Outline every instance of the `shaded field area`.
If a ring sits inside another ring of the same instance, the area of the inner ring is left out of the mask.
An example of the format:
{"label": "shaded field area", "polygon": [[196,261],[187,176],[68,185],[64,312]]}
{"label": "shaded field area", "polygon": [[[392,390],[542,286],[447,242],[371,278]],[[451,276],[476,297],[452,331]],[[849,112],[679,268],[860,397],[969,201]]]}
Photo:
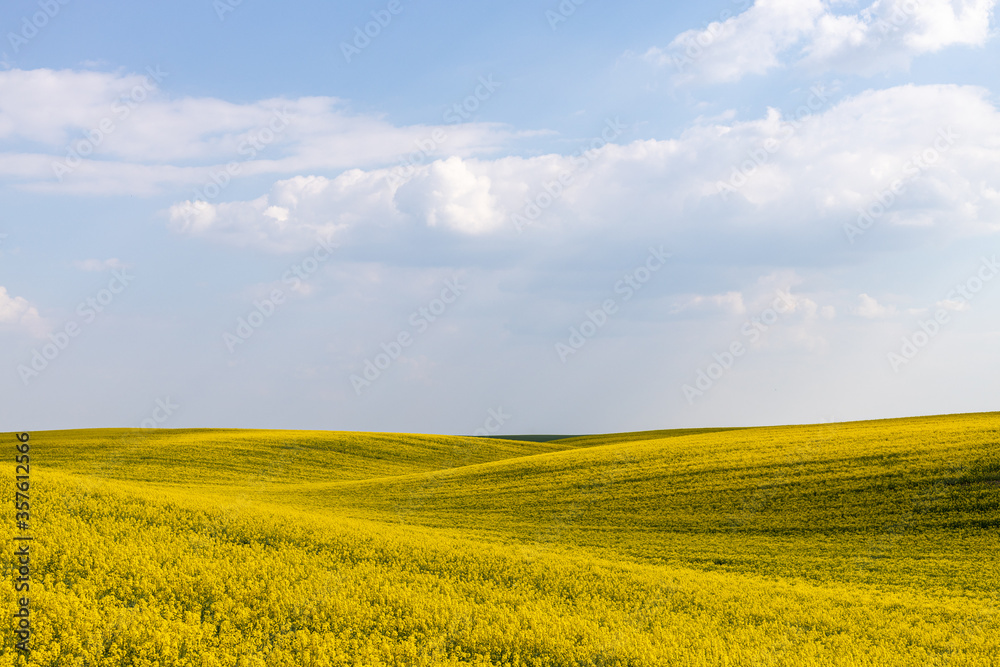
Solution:
{"label": "shaded field area", "polygon": [[[32,433],[33,532],[37,542],[33,589],[35,665],[947,665],[992,665],[1000,651],[1000,413],[805,426],[661,431],[531,441],[420,435],[285,431],[181,430],[93,430]],[[13,655],[11,633],[4,633],[0,665],[28,664]],[[3,481],[12,488],[13,466],[6,467]],[[13,616],[13,599],[5,595],[7,618]],[[12,538],[10,522],[3,522],[2,538]]]}

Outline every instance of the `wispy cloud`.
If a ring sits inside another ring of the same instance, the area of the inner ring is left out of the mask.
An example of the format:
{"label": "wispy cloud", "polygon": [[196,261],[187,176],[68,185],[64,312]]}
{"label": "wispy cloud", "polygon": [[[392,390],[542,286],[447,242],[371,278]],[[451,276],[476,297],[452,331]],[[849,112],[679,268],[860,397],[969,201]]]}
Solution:
{"label": "wispy cloud", "polygon": [[[518,135],[505,126],[486,123],[396,126],[377,115],[353,113],[344,101],[331,97],[274,98],[239,104],[215,98],[174,98],[161,91],[151,75],[41,69],[15,70],[0,71],[0,88],[6,92],[0,104],[0,140],[9,146],[0,153],[0,177],[33,191],[73,194],[150,194],[202,184],[232,163],[239,164],[239,177],[290,174],[395,164],[424,149],[423,159],[491,154]],[[278,137],[271,128],[277,113],[285,123]],[[134,89],[144,90],[137,103]]]}

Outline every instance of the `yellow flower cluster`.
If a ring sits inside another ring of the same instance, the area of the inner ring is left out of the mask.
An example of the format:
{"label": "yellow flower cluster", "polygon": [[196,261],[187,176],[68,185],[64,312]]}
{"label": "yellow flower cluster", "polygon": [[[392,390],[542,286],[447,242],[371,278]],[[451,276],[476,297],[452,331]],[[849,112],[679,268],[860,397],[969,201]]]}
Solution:
{"label": "yellow flower cluster", "polygon": [[[987,414],[837,425],[627,434],[542,443],[399,435],[233,431],[69,431],[32,434],[33,491],[32,654],[28,660],[13,651],[13,632],[1,633],[0,667],[186,666],[211,667],[503,665],[507,666],[800,665],[993,665],[1000,652],[1000,539],[1000,414]],[[15,607],[11,575],[0,611],[9,620]],[[0,538],[11,544],[11,521],[4,521]],[[13,464],[0,478],[13,489]]]}

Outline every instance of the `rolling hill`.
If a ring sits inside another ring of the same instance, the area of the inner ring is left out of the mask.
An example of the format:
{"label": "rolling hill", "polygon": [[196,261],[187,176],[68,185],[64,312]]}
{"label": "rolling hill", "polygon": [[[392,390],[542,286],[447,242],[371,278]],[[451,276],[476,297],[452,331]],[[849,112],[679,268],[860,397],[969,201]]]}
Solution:
{"label": "rolling hill", "polygon": [[[33,665],[846,665],[991,665],[1000,651],[1000,412],[810,426],[656,431],[532,441],[421,435],[289,431],[108,429],[32,433]],[[5,632],[0,666],[25,664]],[[6,488],[13,487],[13,464],[4,468]],[[13,617],[13,594],[2,612]],[[2,523],[9,545],[14,525]]]}

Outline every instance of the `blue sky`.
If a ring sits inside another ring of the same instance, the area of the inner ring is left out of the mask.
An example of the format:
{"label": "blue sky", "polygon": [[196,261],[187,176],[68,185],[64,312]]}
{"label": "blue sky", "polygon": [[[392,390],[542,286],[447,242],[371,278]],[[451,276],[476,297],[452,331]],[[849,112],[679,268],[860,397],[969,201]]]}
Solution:
{"label": "blue sky", "polygon": [[996,409],[1000,289],[996,236],[1000,230],[1000,120],[996,88],[995,2],[989,0],[757,1],[670,4],[581,2],[421,3],[105,2],[16,1],[0,8],[0,395],[4,430],[116,426],[289,428],[457,433],[576,433],[677,427],[815,422]]}

